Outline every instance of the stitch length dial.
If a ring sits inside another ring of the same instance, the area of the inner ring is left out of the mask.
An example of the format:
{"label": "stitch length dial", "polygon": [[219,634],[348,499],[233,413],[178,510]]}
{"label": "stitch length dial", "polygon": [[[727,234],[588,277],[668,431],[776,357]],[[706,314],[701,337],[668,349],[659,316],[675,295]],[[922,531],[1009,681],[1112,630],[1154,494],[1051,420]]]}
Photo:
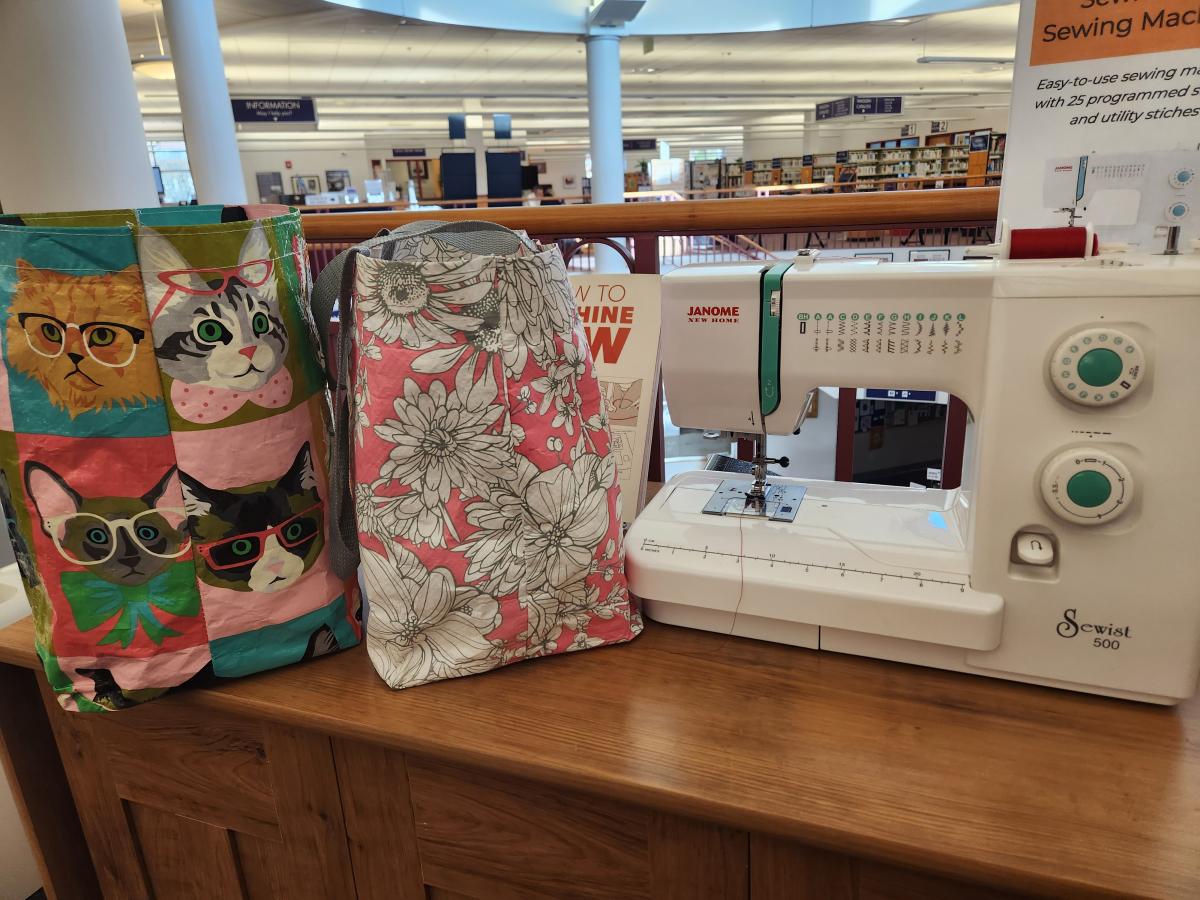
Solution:
{"label": "stitch length dial", "polygon": [[1068,521],[1083,525],[1096,525],[1115,520],[1128,509],[1133,497],[1134,481],[1131,472],[1122,461],[1110,453],[1094,448],[1071,448],[1060,453],[1048,462],[1042,473],[1041,490],[1046,503],[1055,514]]}

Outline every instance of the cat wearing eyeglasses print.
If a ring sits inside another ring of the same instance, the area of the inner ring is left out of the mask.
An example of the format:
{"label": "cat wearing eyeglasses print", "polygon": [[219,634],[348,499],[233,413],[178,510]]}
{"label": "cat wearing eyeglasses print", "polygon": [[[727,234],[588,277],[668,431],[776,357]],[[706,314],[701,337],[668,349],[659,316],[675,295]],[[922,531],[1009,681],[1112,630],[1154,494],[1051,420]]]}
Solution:
{"label": "cat wearing eyeglasses print", "polygon": [[324,515],[309,444],[304,442],[288,470],[278,479],[236,488],[213,489],[186,473],[180,474],[191,530],[197,542],[199,576],[208,584],[240,591],[276,592],[292,585],[314,565],[324,545]]}
{"label": "cat wearing eyeglasses print", "polygon": [[65,560],[85,567],[96,576],[115,584],[132,586],[148,582],[169,567],[187,548],[189,539],[185,530],[184,510],[178,507],[180,492],[177,470],[173,465],[142,497],[84,497],[50,466],[40,462],[27,462],[24,474],[27,493],[32,499],[45,532]]}
{"label": "cat wearing eyeglasses print", "polygon": [[95,642],[100,646],[117,644],[126,649],[142,635],[158,647],[165,639],[183,634],[172,627],[201,613],[193,566],[187,556],[191,548],[176,466],[170,466],[141,497],[86,497],[72,487],[64,477],[44,463],[31,461],[24,466],[25,490],[34,503],[42,528],[68,567],[59,573],[60,586],[81,634],[107,627]]}
{"label": "cat wearing eyeglasses print", "polygon": [[139,252],[156,351],[162,370],[173,379],[171,398],[176,411],[190,421],[209,423],[228,418],[247,403],[269,408],[284,406],[292,397],[292,381],[284,365],[289,339],[281,316],[270,244],[261,223],[248,231],[235,266],[194,269],[167,238],[151,229],[143,229],[139,236]]}
{"label": "cat wearing eyeglasses print", "polygon": [[7,319],[7,355],[13,369],[34,379],[44,389],[50,402],[67,412],[72,419],[86,412],[118,407],[144,406],[160,397],[161,389],[157,369],[145,330],[146,314],[141,275],[136,265],[114,273],[80,276],[37,267],[25,260],[17,260],[17,280]]}

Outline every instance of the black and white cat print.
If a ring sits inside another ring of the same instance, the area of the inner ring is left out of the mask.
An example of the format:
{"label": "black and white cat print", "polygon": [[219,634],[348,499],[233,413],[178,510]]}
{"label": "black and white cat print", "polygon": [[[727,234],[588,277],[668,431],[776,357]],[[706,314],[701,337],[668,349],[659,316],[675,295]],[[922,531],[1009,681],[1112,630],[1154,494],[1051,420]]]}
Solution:
{"label": "black and white cat print", "polygon": [[293,381],[285,365],[289,344],[288,332],[281,315],[273,254],[264,229],[257,223],[247,232],[235,266],[207,269],[194,267],[166,237],[147,227],[139,233],[139,252],[156,353],[162,372],[171,379],[166,391],[175,412],[184,420],[200,424],[214,424],[237,414],[248,402],[268,410],[285,406],[292,400]]}

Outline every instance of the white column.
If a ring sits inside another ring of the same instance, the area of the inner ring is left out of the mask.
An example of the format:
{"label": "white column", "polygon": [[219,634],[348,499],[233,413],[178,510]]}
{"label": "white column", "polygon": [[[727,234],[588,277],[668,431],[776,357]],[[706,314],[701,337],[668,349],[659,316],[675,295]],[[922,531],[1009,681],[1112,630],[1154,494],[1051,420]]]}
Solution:
{"label": "white column", "polygon": [[[590,150],[592,162],[591,190],[593,203],[622,203],[624,191],[624,163],[621,116],[620,36],[615,34],[592,34],[585,37],[586,49]],[[624,261],[610,248],[598,244],[594,249],[597,272],[627,272]]]}
{"label": "white column", "polygon": [[0,205],[10,213],[158,206],[131,65],[117,0],[5,0],[0,7]]}
{"label": "white column", "polygon": [[213,0],[163,0],[163,7],[182,115],[184,134],[192,176],[199,203],[244,204],[247,198],[220,44]]}
{"label": "white column", "polygon": [[[473,150],[475,154],[476,192],[479,197],[487,197],[489,190],[486,162],[486,137],[482,124],[478,129],[468,126],[466,134],[467,148]],[[470,114],[467,120],[471,120]]]}

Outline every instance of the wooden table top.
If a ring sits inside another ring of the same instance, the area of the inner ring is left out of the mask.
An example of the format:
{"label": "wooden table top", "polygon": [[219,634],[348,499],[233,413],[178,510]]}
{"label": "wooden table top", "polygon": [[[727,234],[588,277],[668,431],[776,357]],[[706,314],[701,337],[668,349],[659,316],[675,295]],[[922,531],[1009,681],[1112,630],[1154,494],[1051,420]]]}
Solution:
{"label": "wooden table top", "polygon": [[[647,623],[646,633],[632,644],[521,663],[493,673],[395,692],[375,676],[363,648],[160,700],[300,726],[731,825],[1024,890],[1200,897],[1200,703],[1163,708]],[[0,630],[0,661],[36,668],[31,620]]]}

